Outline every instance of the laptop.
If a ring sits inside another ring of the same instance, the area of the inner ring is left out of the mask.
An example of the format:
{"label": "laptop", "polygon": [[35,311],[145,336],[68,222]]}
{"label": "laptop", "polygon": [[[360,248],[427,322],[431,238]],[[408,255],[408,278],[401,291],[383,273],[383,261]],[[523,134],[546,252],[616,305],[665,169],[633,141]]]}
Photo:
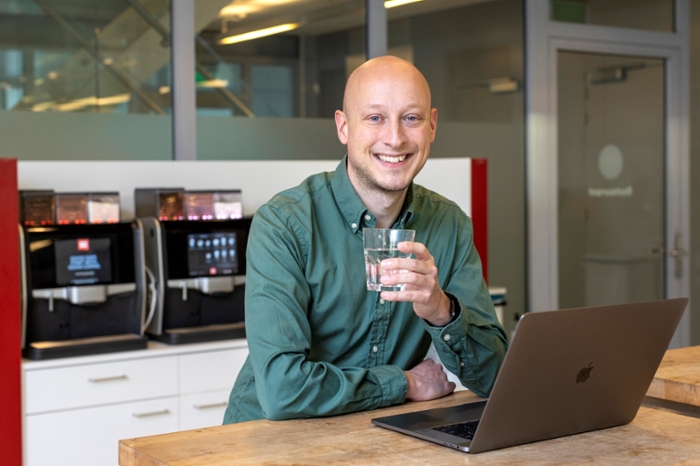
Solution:
{"label": "laptop", "polygon": [[529,313],[522,317],[488,400],[373,419],[372,424],[470,453],[476,453],[626,424],[634,419],[688,303],[687,297],[657,301]]}

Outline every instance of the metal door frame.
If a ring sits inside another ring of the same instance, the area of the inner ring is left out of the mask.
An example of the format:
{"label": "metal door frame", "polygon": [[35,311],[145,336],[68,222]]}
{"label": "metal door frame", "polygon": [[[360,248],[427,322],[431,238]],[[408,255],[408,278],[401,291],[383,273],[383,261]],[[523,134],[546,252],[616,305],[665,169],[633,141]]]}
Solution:
{"label": "metal door frame", "polygon": [[[675,16],[676,32],[661,32],[549,21],[549,0],[525,0],[526,60],[526,149],[528,241],[528,311],[558,309],[558,220],[557,51],[584,52],[658,58],[665,59],[665,221],[666,251],[681,252],[679,257],[665,256],[665,289],[667,298],[690,295],[690,148],[689,109],[690,105],[689,66],[689,0],[675,0]],[[671,346],[688,346],[690,342],[690,305],[682,320]],[[681,267],[682,274],[680,278],[675,277],[677,265]]]}

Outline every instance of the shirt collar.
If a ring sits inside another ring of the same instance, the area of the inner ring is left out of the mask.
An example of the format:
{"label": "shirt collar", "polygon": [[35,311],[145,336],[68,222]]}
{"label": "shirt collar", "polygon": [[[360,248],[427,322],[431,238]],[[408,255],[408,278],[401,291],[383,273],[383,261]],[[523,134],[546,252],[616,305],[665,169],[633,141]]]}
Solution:
{"label": "shirt collar", "polygon": [[[339,209],[345,220],[353,231],[356,232],[362,228],[363,224],[367,227],[374,227],[376,223],[376,218],[370,214],[364,205],[349,179],[347,168],[347,153],[338,165],[330,182],[331,189]],[[413,215],[414,201],[414,185],[413,182],[409,186],[405,200],[394,228],[407,228]]]}

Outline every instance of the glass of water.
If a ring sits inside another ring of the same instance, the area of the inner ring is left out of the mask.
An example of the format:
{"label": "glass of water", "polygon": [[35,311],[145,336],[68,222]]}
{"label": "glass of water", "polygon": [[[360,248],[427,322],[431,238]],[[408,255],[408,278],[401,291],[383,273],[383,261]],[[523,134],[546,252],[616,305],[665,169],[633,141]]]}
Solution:
{"label": "glass of water", "polygon": [[387,271],[381,268],[380,264],[382,260],[390,258],[410,258],[412,254],[400,252],[397,247],[400,242],[413,242],[415,237],[415,230],[397,229],[381,229],[363,228],[363,234],[364,254],[366,270],[366,284],[368,290],[377,291],[400,291],[404,289],[405,284],[400,284],[393,286],[388,286],[381,284],[380,280],[381,276],[390,273],[399,273],[406,272],[403,270]]}

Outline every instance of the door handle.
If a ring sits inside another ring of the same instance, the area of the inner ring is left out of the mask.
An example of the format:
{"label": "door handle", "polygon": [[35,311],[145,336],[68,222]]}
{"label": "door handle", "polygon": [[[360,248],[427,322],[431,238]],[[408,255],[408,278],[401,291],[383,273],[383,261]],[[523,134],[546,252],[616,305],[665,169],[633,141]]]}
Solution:
{"label": "door handle", "polygon": [[674,272],[675,278],[682,278],[683,274],[683,258],[688,255],[687,251],[682,247],[682,233],[678,232],[675,236],[674,249],[668,251],[668,256],[675,259],[675,265]]}

